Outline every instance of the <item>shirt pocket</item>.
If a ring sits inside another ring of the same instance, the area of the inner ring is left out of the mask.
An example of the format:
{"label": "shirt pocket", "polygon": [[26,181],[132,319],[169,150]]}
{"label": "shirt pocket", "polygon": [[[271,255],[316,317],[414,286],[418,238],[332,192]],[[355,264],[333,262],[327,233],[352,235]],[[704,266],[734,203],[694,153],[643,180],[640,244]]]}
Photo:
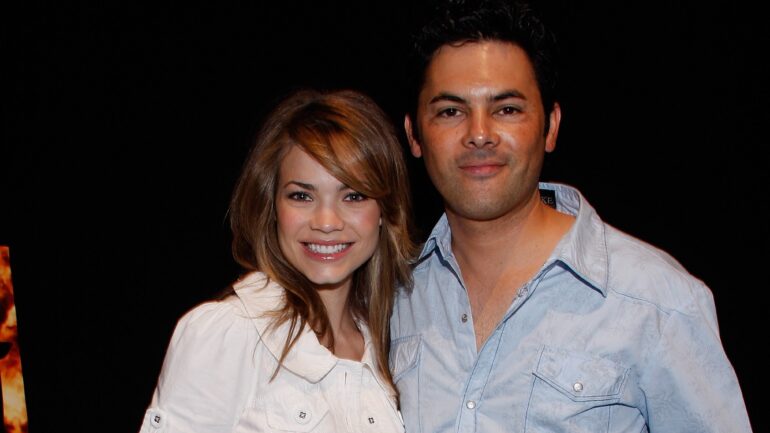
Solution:
{"label": "shirt pocket", "polygon": [[412,433],[421,433],[420,418],[419,366],[422,348],[421,335],[414,335],[399,338],[391,342],[389,363],[394,382],[400,393],[399,397],[402,420],[404,424],[410,426]]}
{"label": "shirt pocket", "polygon": [[398,382],[417,366],[421,349],[421,339],[420,335],[414,335],[399,338],[391,342],[391,346],[389,360],[390,368],[394,383]]}
{"label": "shirt pocket", "polygon": [[322,431],[322,423],[330,408],[319,390],[309,390],[303,391],[291,388],[278,391],[266,405],[266,421],[271,430],[283,432],[305,432]]}
{"label": "shirt pocket", "polygon": [[541,432],[568,431],[578,433],[596,433],[608,431],[609,423],[610,407],[619,401],[630,370],[609,359],[600,357],[587,353],[566,351],[545,347],[541,352],[534,374],[534,381],[528,407],[525,431],[531,433]]}

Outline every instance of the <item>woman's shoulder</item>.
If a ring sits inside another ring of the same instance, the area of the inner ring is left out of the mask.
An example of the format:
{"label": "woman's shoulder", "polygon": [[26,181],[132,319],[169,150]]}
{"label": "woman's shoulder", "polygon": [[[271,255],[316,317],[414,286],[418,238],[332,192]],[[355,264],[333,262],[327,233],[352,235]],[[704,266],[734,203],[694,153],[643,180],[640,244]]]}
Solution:
{"label": "woman's shoulder", "polygon": [[279,309],[284,299],[284,292],[283,288],[271,280],[264,274],[260,272],[252,272],[239,279],[232,285],[233,289],[232,293],[219,299],[201,302],[188,310],[177,321],[175,332],[175,336],[183,334],[195,337],[202,337],[206,336],[215,337],[220,334],[240,330],[244,332],[254,329],[254,319],[267,318],[265,313]]}
{"label": "woman's shoulder", "polygon": [[207,425],[232,425],[252,398],[257,381],[254,379],[264,372],[262,362],[267,358],[259,356],[260,338],[242,303],[234,293],[221,299],[203,302],[189,309],[178,321],[166,353],[150,413],[153,417],[158,416],[164,418],[181,430],[189,431],[183,427],[190,424],[189,432],[201,426],[194,424],[201,420],[206,420]]}
{"label": "woman's shoulder", "polygon": [[285,289],[276,282],[263,273],[256,271],[245,275],[233,284],[234,294],[244,310],[250,317],[254,318],[263,316],[266,313],[279,310],[284,306],[285,300]]}
{"label": "woman's shoulder", "polygon": [[172,343],[180,339],[208,340],[215,341],[225,334],[230,334],[230,336],[240,335],[244,338],[248,338],[251,328],[243,307],[233,294],[223,299],[203,302],[191,308],[177,320]]}
{"label": "woman's shoulder", "polygon": [[232,293],[223,295],[221,298],[204,301],[187,310],[178,320],[179,324],[204,328],[227,324],[250,318],[249,312],[256,309],[260,309],[267,304],[273,304],[276,299],[283,299],[284,290],[261,272],[252,272],[240,278],[232,284]]}

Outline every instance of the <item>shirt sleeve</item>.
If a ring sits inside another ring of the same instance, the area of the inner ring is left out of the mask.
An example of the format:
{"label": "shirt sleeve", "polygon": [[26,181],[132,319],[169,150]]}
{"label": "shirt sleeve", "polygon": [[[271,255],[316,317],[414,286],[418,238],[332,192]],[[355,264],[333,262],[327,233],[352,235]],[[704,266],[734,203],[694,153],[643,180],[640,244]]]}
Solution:
{"label": "shirt sleeve", "polygon": [[647,402],[647,413],[650,433],[668,431],[701,433],[752,432],[739,384],[733,368],[725,353],[719,336],[713,299],[709,295],[699,298],[687,312],[672,311],[662,329],[661,338],[655,349],[650,355],[641,382]]}
{"label": "shirt sleeve", "polygon": [[248,400],[256,381],[255,376],[259,369],[256,347],[258,343],[257,332],[248,317],[233,303],[222,301],[202,304],[184,315],[178,322],[169,345],[152,401],[145,414],[140,433],[210,433],[231,431]]}

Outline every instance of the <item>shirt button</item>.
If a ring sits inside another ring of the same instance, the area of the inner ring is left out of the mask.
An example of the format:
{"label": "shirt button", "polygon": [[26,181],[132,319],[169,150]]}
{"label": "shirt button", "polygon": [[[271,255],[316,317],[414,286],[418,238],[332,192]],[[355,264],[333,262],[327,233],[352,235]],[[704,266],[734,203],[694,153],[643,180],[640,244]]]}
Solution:
{"label": "shirt button", "polygon": [[461,319],[462,322],[465,323],[467,322],[468,318],[467,314],[462,314]]}
{"label": "shirt button", "polygon": [[311,418],[311,415],[309,411],[303,410],[298,410],[296,413],[295,417],[295,421],[300,424],[305,424],[309,422]]}
{"label": "shirt button", "polygon": [[476,407],[476,403],[477,402],[470,400],[466,402],[466,407],[469,409],[474,409]]}
{"label": "shirt button", "polygon": [[582,383],[581,382],[577,382],[573,384],[573,390],[576,392],[581,392],[583,389],[584,388]]}

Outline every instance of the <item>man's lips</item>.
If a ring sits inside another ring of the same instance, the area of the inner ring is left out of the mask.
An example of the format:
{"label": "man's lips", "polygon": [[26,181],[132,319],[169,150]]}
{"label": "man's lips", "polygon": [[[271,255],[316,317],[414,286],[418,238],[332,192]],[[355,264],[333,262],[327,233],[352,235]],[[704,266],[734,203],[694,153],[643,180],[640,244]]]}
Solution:
{"label": "man's lips", "polygon": [[465,172],[472,175],[477,176],[488,176],[493,175],[500,171],[506,164],[499,162],[495,161],[483,162],[479,162],[465,163],[460,165],[459,168]]}

